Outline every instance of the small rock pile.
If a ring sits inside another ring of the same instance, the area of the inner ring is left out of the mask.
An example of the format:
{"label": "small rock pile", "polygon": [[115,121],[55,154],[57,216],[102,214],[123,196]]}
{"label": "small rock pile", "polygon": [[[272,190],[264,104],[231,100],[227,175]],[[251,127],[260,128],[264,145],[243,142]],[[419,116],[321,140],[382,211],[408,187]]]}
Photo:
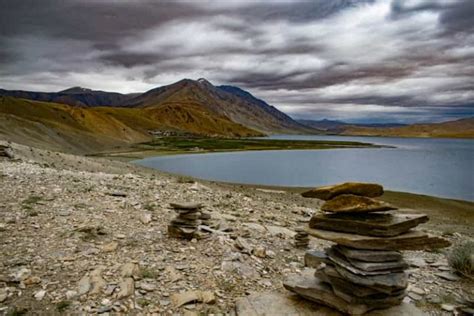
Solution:
{"label": "small rock pile", "polygon": [[202,203],[170,203],[170,206],[176,211],[178,215],[172,220],[168,226],[168,235],[171,237],[187,239],[191,239],[195,237],[199,226],[201,222],[200,219],[202,215],[200,211],[202,207]]}
{"label": "small rock pile", "polygon": [[395,207],[372,198],[383,194],[383,187],[377,184],[359,183],[346,183],[339,185],[314,189],[302,195],[327,200],[321,208],[325,213],[314,214],[309,223],[308,233],[321,239],[332,241],[337,244],[323,251],[308,251],[305,256],[305,265],[317,268],[313,278],[298,276],[290,278],[284,283],[285,288],[305,298],[331,307],[351,315],[360,315],[374,309],[382,309],[402,304],[409,281],[405,272],[409,265],[404,261],[400,250],[416,250],[440,248],[449,246],[449,241],[411,229],[429,220],[425,214],[402,214],[391,212]]}
{"label": "small rock pile", "polygon": [[299,227],[295,229],[296,234],[294,238],[295,238],[295,247],[300,248],[307,248],[309,244],[309,234],[301,227]]}

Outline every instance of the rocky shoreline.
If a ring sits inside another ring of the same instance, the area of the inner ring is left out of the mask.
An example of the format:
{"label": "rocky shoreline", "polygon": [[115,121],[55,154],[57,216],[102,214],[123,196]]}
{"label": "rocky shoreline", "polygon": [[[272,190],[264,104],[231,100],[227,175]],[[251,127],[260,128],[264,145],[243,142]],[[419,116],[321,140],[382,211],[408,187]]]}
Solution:
{"label": "rocky shoreline", "polygon": [[[282,294],[286,292],[281,283],[286,275],[304,271],[305,248],[294,246],[296,229],[306,224],[323,203],[317,199],[304,199],[298,194],[286,191],[193,181],[120,162],[58,153],[14,144],[0,143],[8,147],[9,157],[0,157],[0,286],[0,314],[19,313],[52,315],[57,314],[120,313],[139,314],[187,315],[210,314],[219,315],[240,313],[236,306],[243,298],[264,293]],[[444,251],[423,252],[406,251],[409,281],[407,302],[432,315],[451,314],[460,299],[474,295],[473,282],[454,275],[448,266]],[[177,201],[201,202],[205,212],[210,214],[213,229],[205,233],[205,237],[185,240],[168,237],[167,227],[176,215],[170,204]],[[437,230],[437,226],[426,226],[430,233],[444,236],[453,244],[474,237],[462,229],[449,233]],[[310,237],[309,249],[323,249],[332,243]],[[464,220],[466,227],[472,227],[472,220]]]}

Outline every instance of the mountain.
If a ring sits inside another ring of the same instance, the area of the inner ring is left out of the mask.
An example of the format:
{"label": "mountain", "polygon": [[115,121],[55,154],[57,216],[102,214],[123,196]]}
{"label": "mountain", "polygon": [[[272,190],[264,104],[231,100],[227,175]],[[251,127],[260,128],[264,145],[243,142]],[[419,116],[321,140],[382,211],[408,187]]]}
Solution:
{"label": "mountain", "polygon": [[[194,132],[203,132],[207,134],[216,134],[233,135],[233,130],[225,130],[210,121],[215,119],[230,128],[229,121],[236,124],[261,133],[317,133],[317,130],[299,123],[266,102],[237,87],[229,86],[215,86],[205,79],[201,78],[197,80],[184,79],[173,84],[153,89],[143,93],[127,94],[99,91],[78,87],[73,87],[62,91],[50,93],[38,92],[0,90],[0,95],[40,101],[59,103],[79,107],[98,107],[102,106],[153,109],[152,114],[153,119],[164,122],[178,129],[183,129]],[[237,134],[242,134],[239,130]]]}
{"label": "mountain", "polygon": [[324,120],[296,120],[302,124],[313,128],[320,129],[325,131],[336,132],[340,131],[351,126],[364,127],[379,127],[383,128],[388,127],[397,127],[406,126],[406,124],[394,123],[377,123],[357,124],[334,120],[322,119]]}
{"label": "mountain", "polygon": [[373,127],[351,126],[346,127],[338,134],[345,135],[372,136],[410,137],[438,137],[461,138],[474,138],[474,118],[467,118],[458,120],[439,123],[421,124],[415,124],[398,127]]}
{"label": "mountain", "polygon": [[58,92],[36,92],[17,90],[6,90],[0,89],[0,96],[7,96],[38,101],[51,102],[81,107],[110,106],[120,106],[125,103],[129,99],[137,95],[135,94],[124,94],[94,90],[78,87],[74,87]]}
{"label": "mountain", "polygon": [[314,133],[316,131],[295,121],[290,117],[247,92],[239,88],[230,86],[215,86],[205,79],[200,78],[196,81],[188,79],[184,79],[173,84],[153,89],[133,98],[127,100],[127,106],[133,107],[152,108],[170,107],[179,106],[184,111],[189,107],[224,117],[228,118],[232,121],[256,130],[266,133]]}
{"label": "mountain", "polygon": [[263,136],[263,134],[234,122],[225,117],[206,112],[188,105],[183,110],[179,104],[173,107],[165,106],[158,108],[95,107],[79,107],[49,102],[35,101],[12,97],[0,96],[0,138],[32,146],[36,146],[79,153],[97,152],[119,146],[125,146],[135,143],[150,141],[154,132],[173,131],[207,135],[232,137]]}

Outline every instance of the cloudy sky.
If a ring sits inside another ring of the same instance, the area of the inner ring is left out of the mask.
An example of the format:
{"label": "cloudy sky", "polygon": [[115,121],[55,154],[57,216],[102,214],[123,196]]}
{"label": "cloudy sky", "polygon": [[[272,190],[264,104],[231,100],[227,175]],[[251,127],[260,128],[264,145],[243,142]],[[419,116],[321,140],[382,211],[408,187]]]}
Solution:
{"label": "cloudy sky", "polygon": [[358,122],[413,122],[450,120],[474,115],[474,0],[313,0],[309,1],[285,0],[274,1],[242,0],[197,0],[193,1],[111,0],[0,0],[0,88],[42,91],[57,91],[73,86],[120,92],[139,92],[187,78],[196,79],[204,77],[215,84],[231,84],[243,88],[296,118],[317,119],[327,118]]}

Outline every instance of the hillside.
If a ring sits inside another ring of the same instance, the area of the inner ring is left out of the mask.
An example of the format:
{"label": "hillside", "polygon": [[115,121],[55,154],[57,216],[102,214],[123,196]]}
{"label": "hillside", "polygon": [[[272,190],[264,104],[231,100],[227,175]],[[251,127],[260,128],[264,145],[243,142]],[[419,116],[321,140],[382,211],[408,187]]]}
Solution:
{"label": "hillside", "polygon": [[185,79],[170,85],[161,87],[146,92],[127,101],[127,106],[134,107],[153,108],[158,109],[162,107],[170,108],[178,105],[183,109],[190,107],[196,110],[199,109],[221,116],[226,117],[235,122],[253,129],[266,133],[315,133],[316,131],[297,122],[285,114],[261,100],[256,98],[249,93],[237,87],[225,86],[214,87],[209,81],[203,79],[195,80]]}
{"label": "hillside", "polygon": [[79,87],[75,87],[57,92],[37,92],[17,90],[6,90],[0,89],[0,96],[7,96],[39,101],[50,102],[82,107],[111,106],[121,106],[129,99],[137,95],[135,94],[124,94],[87,89]]}
{"label": "hillside", "polygon": [[229,86],[215,86],[205,79],[194,80],[184,79],[173,84],[153,89],[143,93],[127,94],[99,91],[78,87],[70,88],[62,91],[50,93],[0,89],[0,96],[8,96],[32,100],[65,104],[77,107],[99,107],[103,106],[112,107],[143,108],[151,111],[153,119],[163,122],[172,127],[198,133],[229,135],[233,133],[232,129],[237,129],[239,134],[245,130],[244,134],[248,134],[248,130],[256,130],[262,133],[315,133],[319,131],[295,121],[290,117],[264,101],[237,87]]}
{"label": "hillside", "polygon": [[468,118],[449,122],[425,124],[416,124],[399,127],[386,127],[382,128],[378,127],[372,127],[350,126],[344,128],[339,134],[344,135],[376,136],[407,137],[432,137],[467,138],[474,138],[474,118]]}
{"label": "hillside", "polygon": [[166,106],[159,108],[120,108],[104,107],[90,108],[74,107],[62,104],[34,101],[10,97],[0,97],[0,135],[3,139],[34,146],[77,152],[93,152],[115,147],[125,146],[134,143],[143,142],[151,140],[150,132],[168,130],[189,132],[204,135],[235,136],[260,136],[260,133],[233,122],[225,117],[204,111],[198,108],[177,106],[173,107]]}

